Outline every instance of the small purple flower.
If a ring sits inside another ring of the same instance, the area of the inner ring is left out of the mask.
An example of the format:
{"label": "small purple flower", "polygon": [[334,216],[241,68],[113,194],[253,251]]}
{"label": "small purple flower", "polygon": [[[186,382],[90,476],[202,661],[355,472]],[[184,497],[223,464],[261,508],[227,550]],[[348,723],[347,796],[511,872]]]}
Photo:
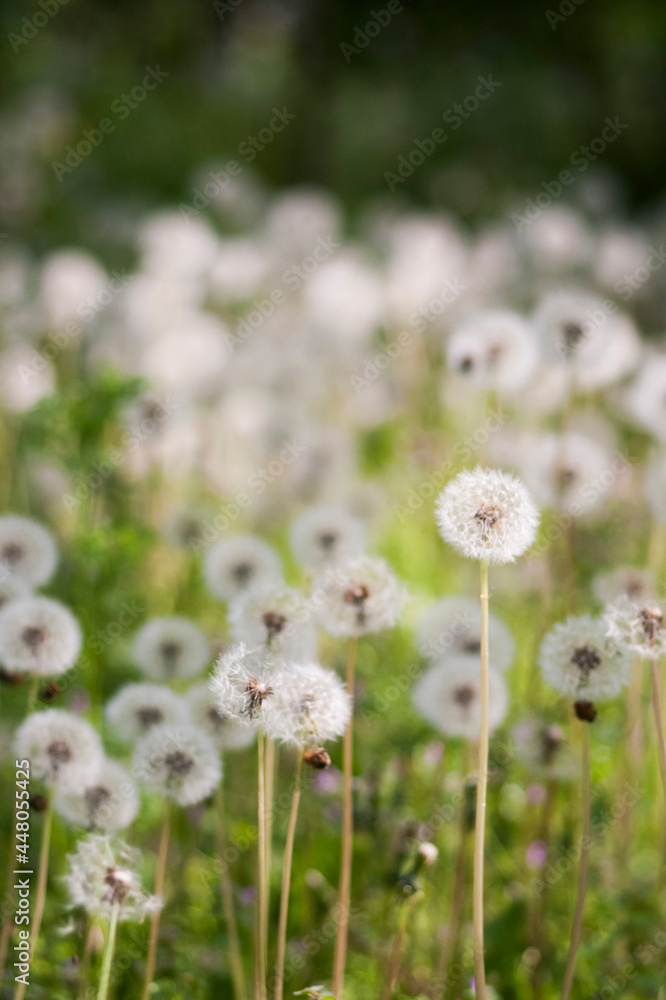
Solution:
{"label": "small purple flower", "polygon": [[541,805],[547,800],[547,790],[543,785],[536,783],[531,783],[526,790],[526,799],[529,805]]}
{"label": "small purple flower", "polygon": [[526,852],[526,863],[530,869],[535,870],[542,868],[547,859],[547,846],[545,841],[537,840],[530,843]]}

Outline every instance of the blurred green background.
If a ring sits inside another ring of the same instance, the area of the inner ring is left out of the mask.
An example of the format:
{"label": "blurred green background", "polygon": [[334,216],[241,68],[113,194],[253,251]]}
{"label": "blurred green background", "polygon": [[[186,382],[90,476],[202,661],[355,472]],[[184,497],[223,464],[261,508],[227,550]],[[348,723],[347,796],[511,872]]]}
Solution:
{"label": "blurred green background", "polygon": [[[599,134],[606,116],[620,116],[630,127],[601,157],[601,173],[627,210],[653,210],[661,196],[664,172],[666,8],[656,0],[595,0],[500,4],[488,2],[449,6],[407,1],[366,47],[346,56],[341,49],[387,4],[293,0],[216,0],[150,0],[146,3],[42,0],[52,15],[43,15],[41,5],[4,0],[1,17],[3,53],[0,206],[3,232],[26,235],[45,247],[68,241],[108,243],[108,219],[186,197],[192,188],[192,171],[204,163],[233,157],[241,141],[267,124],[274,106],[287,106],[297,117],[256,159],[257,172],[272,186],[309,182],[332,189],[351,207],[389,193],[383,176],[414,143],[440,125],[443,112],[473,92],[478,76],[491,74],[502,86],[395,194],[405,201],[453,210],[467,219],[486,218],[533,193],[565,167],[572,152]],[[170,74],[75,171],[58,181],[50,164],[109,113],[111,103],[140,82],[148,65]],[[35,139],[29,124],[38,116],[51,123],[51,134]]]}

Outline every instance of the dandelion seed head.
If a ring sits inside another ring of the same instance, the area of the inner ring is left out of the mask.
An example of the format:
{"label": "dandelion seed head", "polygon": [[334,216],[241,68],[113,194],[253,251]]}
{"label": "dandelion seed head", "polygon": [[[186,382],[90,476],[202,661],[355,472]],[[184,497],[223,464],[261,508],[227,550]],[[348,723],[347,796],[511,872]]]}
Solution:
{"label": "dandelion seed head", "polygon": [[104,758],[100,739],[94,728],[85,720],[69,711],[57,709],[49,709],[30,714],[16,731],[14,744],[17,757],[30,760],[32,775],[54,787],[56,791],[66,794],[79,791],[83,787],[96,781],[102,768]]}
{"label": "dandelion seed head", "polygon": [[436,507],[436,519],[442,537],[465,557],[500,563],[512,562],[532,544],[535,538],[539,519],[537,509],[527,489],[516,476],[493,469],[477,468],[472,471],[464,471],[451,481],[440,495]]}
{"label": "dandelion seed head", "polygon": [[481,388],[494,390],[507,394],[518,392],[528,383],[536,368],[538,359],[537,341],[531,326],[517,314],[507,310],[489,310],[474,314],[452,333],[447,345],[447,359],[450,370],[464,375]]}
{"label": "dandelion seed head", "polygon": [[127,769],[117,762],[106,758],[103,762],[95,779],[82,786],[75,793],[65,794],[57,791],[54,801],[55,810],[71,823],[92,830],[110,832],[123,829],[131,824],[137,815],[139,807],[139,798],[135,783]]}
{"label": "dandelion seed head", "polygon": [[[479,657],[481,648],[481,610],[479,602],[466,597],[446,597],[433,604],[422,617],[417,630],[417,640],[421,653],[431,661],[436,662],[450,656],[455,657],[465,655]],[[489,617],[489,643],[493,668],[501,672],[505,671],[514,661],[515,645],[510,629],[496,616],[490,612]]]}
{"label": "dandelion seed head", "polygon": [[32,587],[42,586],[50,580],[56,568],[58,557],[56,544],[50,532],[39,523],[31,519],[16,515],[0,516],[0,567],[4,573],[14,575],[23,579]]}
{"label": "dandelion seed head", "polygon": [[190,719],[188,707],[185,699],[165,686],[149,683],[139,683],[123,686],[106,706],[106,717],[118,737],[124,741],[132,743],[144,736],[151,728],[157,725],[168,724],[174,727],[188,723]]}
{"label": "dandelion seed head", "polygon": [[320,624],[330,635],[351,637],[376,632],[395,625],[402,609],[406,594],[404,587],[384,560],[368,556],[362,556],[326,572],[313,583],[312,592]]}
{"label": "dandelion seed head", "polygon": [[134,773],[149,789],[175,801],[181,806],[192,806],[208,798],[219,784],[222,774],[219,750],[211,738],[188,724],[177,726],[162,723],[153,727],[136,744],[134,759]]}
{"label": "dandelion seed head", "polygon": [[78,621],[68,608],[56,600],[40,596],[30,596],[7,602],[0,612],[0,662],[9,673],[38,675],[43,677],[58,676],[72,667],[78,658],[82,644],[82,635]]}
{"label": "dandelion seed head", "polygon": [[314,663],[289,666],[279,674],[274,683],[274,695],[267,704],[262,716],[262,726],[271,738],[302,748],[311,748],[340,738],[343,734],[351,716],[351,701],[342,683],[334,672]]}
{"label": "dandelion seed head", "polygon": [[208,643],[202,631],[192,622],[187,619],[175,616],[150,619],[137,633],[133,646],[133,657],[136,663],[147,676],[156,681],[169,681],[192,677],[201,672],[208,662],[210,656]]}
{"label": "dandelion seed head", "polygon": [[[441,732],[451,737],[460,737],[471,740],[478,740],[480,734],[481,686],[480,661],[475,657],[460,656],[430,667],[418,678],[412,693],[413,705],[421,715]],[[503,722],[508,706],[508,693],[503,677],[492,668],[489,672],[489,732],[493,731]]]}
{"label": "dandelion seed head", "polygon": [[192,720],[196,728],[210,737],[220,749],[229,751],[245,749],[255,741],[257,726],[252,720],[235,718],[223,712],[208,680],[195,685],[188,690],[185,697],[190,710]]}
{"label": "dandelion seed head", "polygon": [[278,583],[282,578],[282,569],[278,555],[272,547],[262,539],[249,535],[239,535],[216,542],[207,552],[204,565],[205,580],[210,591],[217,597],[224,601],[229,601],[241,595],[250,588],[262,583]]}
{"label": "dandelion seed head", "polygon": [[366,535],[364,526],[360,519],[343,507],[328,505],[309,507],[294,521],[291,531],[291,543],[294,554],[300,563],[311,571],[319,572],[362,555],[366,546]]}
{"label": "dandelion seed head", "polygon": [[606,621],[587,615],[570,617],[564,622],[556,624],[546,635],[539,650],[538,659],[544,679],[549,686],[576,701],[605,701],[617,696],[628,683],[631,670],[631,658],[626,648],[609,637]]}
{"label": "dandelion seed head", "polygon": [[161,906],[161,898],[143,893],[136,870],[140,855],[122,843],[114,844],[108,835],[92,834],[79,841],[75,851],[67,857],[69,865],[65,881],[72,907],[81,907],[91,916],[109,919],[114,906],[119,907],[119,920],[124,921],[140,921],[156,912]]}
{"label": "dandelion seed head", "polygon": [[251,648],[265,649],[269,653],[297,662],[304,662],[315,656],[317,639],[312,616],[303,595],[296,590],[283,585],[265,584],[256,586],[231,603],[229,614],[232,640],[236,643],[244,642]]}

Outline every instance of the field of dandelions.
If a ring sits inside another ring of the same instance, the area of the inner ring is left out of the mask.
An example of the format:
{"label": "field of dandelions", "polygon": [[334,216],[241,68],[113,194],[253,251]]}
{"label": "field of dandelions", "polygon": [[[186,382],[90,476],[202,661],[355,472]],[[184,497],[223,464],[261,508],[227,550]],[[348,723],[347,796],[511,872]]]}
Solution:
{"label": "field of dandelions", "polygon": [[294,189],[275,194],[240,176],[188,203],[135,220],[133,264],[120,270],[74,246],[38,258],[5,241],[0,262],[2,460],[0,536],[1,996],[8,999],[262,1000],[292,996],[346,1000],[664,999],[666,976],[666,775],[661,706],[666,503],[666,356],[660,343],[666,299],[660,234],[560,206],[470,230],[447,216],[376,208],[354,221],[325,192]]}

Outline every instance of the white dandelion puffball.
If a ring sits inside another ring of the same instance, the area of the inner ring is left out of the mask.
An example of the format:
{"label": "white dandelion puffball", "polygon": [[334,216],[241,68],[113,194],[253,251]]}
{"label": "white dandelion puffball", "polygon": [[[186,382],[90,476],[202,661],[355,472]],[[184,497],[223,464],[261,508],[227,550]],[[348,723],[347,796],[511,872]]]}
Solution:
{"label": "white dandelion puffball", "polygon": [[111,700],[106,707],[106,718],[120,739],[131,743],[142,737],[154,726],[164,724],[179,726],[189,722],[189,712],[185,700],[166,686],[148,683],[139,683],[125,685]]}
{"label": "white dandelion puffball", "polygon": [[474,471],[464,471],[448,484],[438,499],[436,506],[436,519],[442,538],[465,557],[499,563],[512,562],[529,548],[535,540],[539,519],[538,511],[529,492],[518,478],[502,471],[477,467]]}
{"label": "white dandelion puffball", "polygon": [[78,842],[76,851],[68,856],[69,867],[65,882],[72,907],[82,907],[89,915],[109,920],[115,905],[119,910],[119,920],[124,921],[140,921],[156,912],[162,906],[160,897],[146,895],[142,890],[135,870],[140,860],[139,852],[131,849],[124,844],[113,845],[109,836],[92,834]]}
{"label": "white dandelion puffball", "polygon": [[619,644],[608,636],[606,623],[601,619],[596,619],[588,615],[569,617],[565,622],[557,624],[546,634],[539,651],[538,660],[545,681],[553,689],[578,701],[605,701],[617,696],[629,681],[632,665],[632,661],[627,648]]}
{"label": "white dandelion puffball", "polygon": [[633,419],[644,429],[652,434],[661,442],[666,441],[666,355],[649,355],[627,389],[624,399],[625,407]]}
{"label": "white dandelion puffball", "polygon": [[281,673],[275,682],[275,696],[268,701],[262,717],[262,726],[269,737],[302,748],[313,747],[341,737],[351,717],[351,700],[338,676],[332,671],[314,663],[292,666]]}
{"label": "white dandelion puffball", "polygon": [[607,627],[607,635],[617,644],[626,648],[633,654],[646,659],[656,659],[663,655],[666,645],[666,628],[664,628],[664,615],[662,607],[654,601],[639,602],[625,597],[620,597],[608,606],[603,617]]}
{"label": "white dandelion puffball", "polygon": [[276,586],[268,584],[256,586],[231,604],[229,614],[232,641],[236,643],[244,642],[251,648],[263,648],[268,652],[296,662],[306,662],[316,655],[317,638],[310,610],[303,595],[294,589],[283,585]]}
{"label": "white dandelion puffball", "polygon": [[32,777],[44,780],[59,792],[75,793],[98,778],[104,759],[101,742],[97,733],[90,723],[69,711],[57,709],[50,709],[30,714],[16,731],[14,745],[17,758],[30,760]]}
{"label": "white dandelion puffball", "polygon": [[362,556],[329,570],[313,583],[312,596],[322,628],[331,635],[342,637],[360,636],[393,627],[399,618],[406,595],[405,588],[384,560],[368,556]]}
{"label": "white dandelion puffball", "polygon": [[37,522],[31,519],[16,515],[0,516],[0,568],[6,573],[21,577],[29,584],[34,587],[42,586],[50,580],[55,570],[58,559],[56,544],[50,532]]}
{"label": "white dandelion puffball", "polygon": [[247,535],[239,535],[214,543],[206,554],[204,565],[204,574],[207,585],[212,594],[224,601],[229,601],[239,596],[251,587],[264,582],[279,582],[282,578],[282,567],[277,553],[267,542],[255,536]]}
{"label": "white dandelion puffball", "polygon": [[45,259],[40,279],[39,296],[45,319],[50,328],[57,329],[72,321],[77,322],[82,328],[85,319],[91,315],[90,308],[98,312],[103,306],[105,299],[102,294],[107,288],[107,279],[105,273],[95,259],[86,253],[78,250],[62,250],[51,254]]}
{"label": "white dandelion puffball", "polygon": [[[481,728],[481,682],[479,661],[474,658],[461,656],[444,664],[438,664],[431,667],[418,679],[412,693],[413,704],[419,713],[441,732],[449,736],[475,740],[479,739]],[[489,732],[495,730],[504,720],[508,705],[508,692],[502,676],[491,668],[488,675],[489,691]]]}
{"label": "white dandelion puffball", "polygon": [[210,684],[212,693],[220,712],[226,717],[243,722],[253,722],[261,719],[266,703],[275,694],[273,682],[280,669],[264,652],[249,649],[242,643],[230,648],[218,658]]}
{"label": "white dandelion puffball", "polygon": [[666,451],[661,451],[652,456],[648,463],[645,476],[644,493],[653,517],[661,524],[666,524]]}
{"label": "white dandelion puffball", "polygon": [[32,589],[29,583],[19,576],[7,576],[0,579],[0,611],[10,602],[19,599],[28,597],[32,595]]}
{"label": "white dandelion puffball", "polygon": [[78,621],[67,607],[55,600],[39,596],[31,596],[8,602],[0,611],[0,662],[9,673],[29,674],[47,677],[60,675],[72,667],[78,658],[82,644],[82,635]]}
{"label": "white dandelion puffball", "polygon": [[492,389],[502,393],[510,394],[518,392],[527,385],[536,369],[538,361],[537,341],[531,326],[517,314],[507,310],[488,310],[473,315],[453,332],[447,344],[447,361],[449,369],[462,375],[483,389]]}
{"label": "white dandelion puffball", "polygon": [[[417,629],[417,643],[422,654],[434,663],[446,658],[464,656],[479,657],[481,648],[481,610],[479,602],[467,597],[446,597],[433,604],[424,614]],[[493,668],[503,673],[512,664],[515,653],[515,643],[510,629],[493,614],[488,615],[490,653]]]}
{"label": "white dandelion puffball", "polygon": [[193,723],[196,728],[210,737],[222,751],[242,750],[252,745],[256,738],[257,726],[250,720],[240,720],[224,713],[221,709],[208,681],[204,681],[195,685],[187,691],[185,696]]}
{"label": "white dandelion puffball", "polygon": [[56,811],[71,823],[89,829],[111,832],[126,828],[134,821],[139,809],[139,797],[135,783],[127,769],[117,762],[109,759],[105,759],[96,778],[82,786],[73,794],[55,793],[54,804]]}
{"label": "white dandelion puffball", "polygon": [[300,564],[312,571],[320,571],[364,554],[366,546],[366,534],[364,526],[360,519],[343,507],[328,505],[321,505],[308,508],[294,521],[291,531],[291,544],[293,552]]}
{"label": "white dandelion puffball", "polygon": [[549,434],[538,437],[526,451],[521,462],[521,473],[528,487],[541,505],[569,511],[576,516],[596,509],[611,495],[621,476],[628,468],[628,463],[617,455],[611,456],[604,447],[585,435],[575,432],[569,432],[562,435]]}
{"label": "white dandelion puffball", "polygon": [[655,586],[654,575],[648,570],[636,567],[619,567],[613,570],[599,574],[594,578],[592,586],[595,597],[603,605],[611,604],[619,598],[626,598],[632,602],[640,605],[648,603],[655,592]]}
{"label": "white dandelion puffball", "polygon": [[641,354],[640,339],[630,319],[619,313],[613,303],[608,308],[608,301],[574,291],[550,292],[540,303],[533,320],[546,360],[563,364],[569,369],[580,391],[591,392],[609,387],[629,375],[639,365]]}
{"label": "white dandelion puffball", "polygon": [[132,653],[135,662],[146,675],[155,681],[169,681],[195,676],[207,665],[210,655],[208,641],[200,629],[192,622],[184,618],[175,616],[149,619],[135,635]]}
{"label": "white dandelion puffball", "polygon": [[222,771],[219,751],[213,740],[190,725],[173,726],[168,724],[162,724],[152,728],[136,745],[134,760],[134,773],[149,789],[175,801],[182,806],[192,806],[208,798],[221,781]]}

